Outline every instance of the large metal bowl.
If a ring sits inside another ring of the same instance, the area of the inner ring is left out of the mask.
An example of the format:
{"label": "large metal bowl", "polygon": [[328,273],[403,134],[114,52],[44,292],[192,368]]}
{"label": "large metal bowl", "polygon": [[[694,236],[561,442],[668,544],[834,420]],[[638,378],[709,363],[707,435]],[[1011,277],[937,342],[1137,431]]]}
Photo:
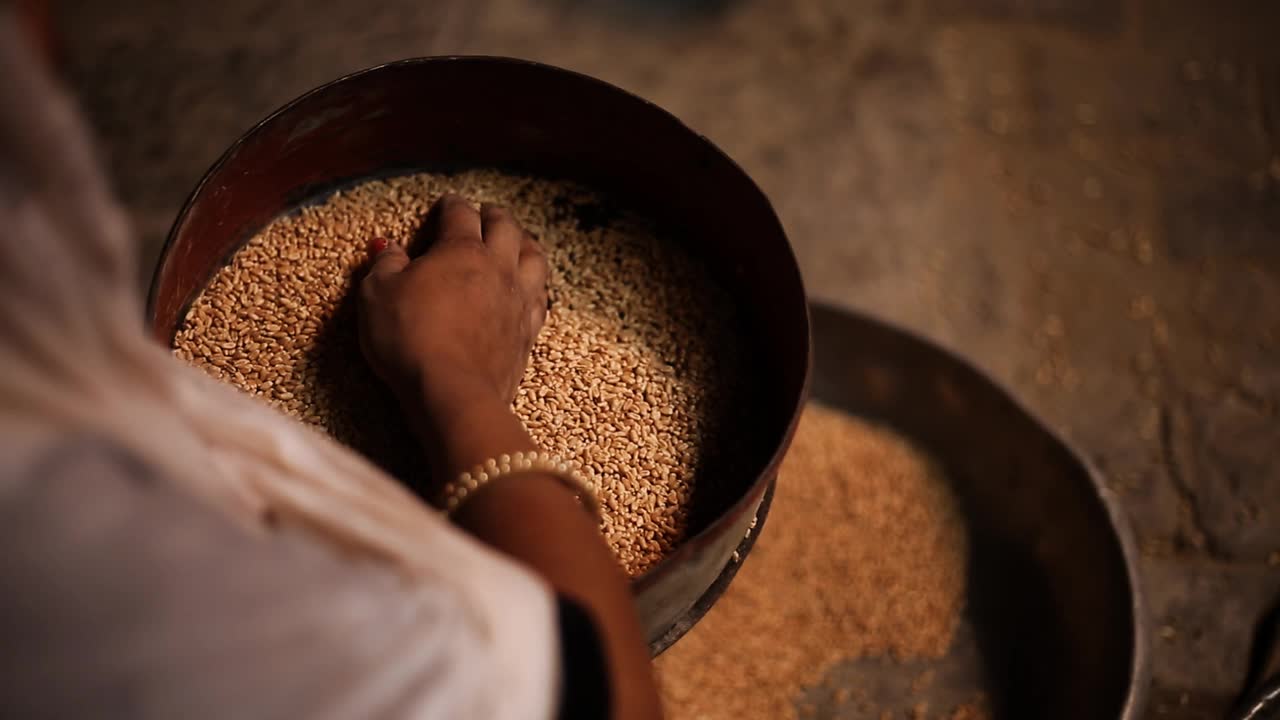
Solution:
{"label": "large metal bowl", "polygon": [[149,327],[161,342],[170,343],[186,309],[220,266],[250,237],[276,217],[336,187],[364,177],[400,171],[491,166],[578,181],[611,194],[676,228],[720,272],[751,327],[752,357],[765,381],[753,390],[753,437],[734,450],[745,457],[750,471],[715,483],[728,489],[699,524],[699,531],[633,585],[644,627],[656,652],[670,642],[672,627],[687,627],[691,610],[725,567],[756,513],[793,432],[806,389],[809,355],[807,306],[795,258],[769,202],[748,176],[716,147],[658,107],[603,82],[582,75],[526,61],[481,57],[443,57],[405,60],[362,71],[317,88],[275,112],[240,138],[207,173],[183,208],[169,236],[153,278],[148,305]]}
{"label": "large metal bowl", "polygon": [[[889,707],[925,700],[935,713],[984,692],[993,705],[994,718],[1052,720],[1136,720],[1141,719],[1149,682],[1148,631],[1131,535],[1118,504],[1097,473],[1042,422],[981,373],[937,346],[875,321],[818,304],[811,311],[814,342],[813,399],[889,425],[932,454],[943,464],[971,528],[966,610],[950,653],[940,660],[885,664],[873,659],[849,663],[835,670],[833,680]],[[818,716],[849,714],[824,705],[821,691],[807,699],[819,706]],[[925,673],[934,680],[924,689],[916,679]],[[786,492],[786,476],[779,481],[779,492]]]}

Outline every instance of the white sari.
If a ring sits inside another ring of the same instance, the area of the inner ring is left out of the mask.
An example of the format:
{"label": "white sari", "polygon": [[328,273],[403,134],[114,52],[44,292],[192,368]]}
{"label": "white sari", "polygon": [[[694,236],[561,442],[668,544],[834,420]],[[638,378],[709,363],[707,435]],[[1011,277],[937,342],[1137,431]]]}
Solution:
{"label": "white sari", "polygon": [[558,673],[554,597],[536,577],[464,535],[367,461],[177,360],[146,336],[134,272],[134,248],[123,212],[110,196],[77,113],[22,39],[11,8],[0,4],[0,525],[0,649],[6,680],[0,686],[0,717],[309,718],[337,717],[542,718],[554,714]]}

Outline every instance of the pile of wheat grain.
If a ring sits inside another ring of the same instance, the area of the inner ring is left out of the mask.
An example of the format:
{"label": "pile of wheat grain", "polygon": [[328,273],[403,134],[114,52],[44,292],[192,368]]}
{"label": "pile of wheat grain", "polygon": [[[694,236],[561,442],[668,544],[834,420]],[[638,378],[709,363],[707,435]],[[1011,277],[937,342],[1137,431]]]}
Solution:
{"label": "pile of wheat grain", "polygon": [[[665,703],[673,720],[710,720],[748,718],[795,718],[802,691],[819,683],[835,664],[863,657],[938,658],[948,651],[963,605],[967,559],[967,537],[961,513],[940,468],[901,436],[838,411],[810,403],[780,473],[766,528],[725,595],[686,636],[656,660]],[[914,700],[905,697],[903,703],[909,713]]]}
{"label": "pile of wheat grain", "polygon": [[425,488],[421,451],[404,426],[396,404],[367,369],[359,351],[352,288],[367,257],[367,244],[376,237],[411,246],[430,205],[445,192],[508,206],[549,252],[551,309],[515,403],[517,413],[543,448],[580,464],[601,489],[604,533],[623,567],[633,576],[644,572],[673,549],[687,531],[696,494],[712,492],[709,468],[719,477],[733,477],[735,454],[727,450],[746,441],[741,433],[749,417],[729,407],[746,396],[734,307],[705,266],[638,216],[613,210],[598,196],[576,185],[490,171],[472,171],[454,175],[418,174],[368,181],[273,222],[238,251],[195,301],[175,339],[175,354],[354,447],[412,486]]}

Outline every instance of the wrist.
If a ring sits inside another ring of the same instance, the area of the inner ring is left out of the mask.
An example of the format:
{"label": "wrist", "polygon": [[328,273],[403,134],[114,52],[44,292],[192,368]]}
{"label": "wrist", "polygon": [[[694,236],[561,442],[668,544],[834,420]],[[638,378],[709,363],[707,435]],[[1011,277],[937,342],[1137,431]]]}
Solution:
{"label": "wrist", "polygon": [[538,449],[510,405],[490,393],[478,392],[464,392],[455,387],[453,392],[441,394],[427,387],[410,397],[405,398],[405,410],[427,450],[435,485],[446,482],[491,458],[504,454],[532,451]]}

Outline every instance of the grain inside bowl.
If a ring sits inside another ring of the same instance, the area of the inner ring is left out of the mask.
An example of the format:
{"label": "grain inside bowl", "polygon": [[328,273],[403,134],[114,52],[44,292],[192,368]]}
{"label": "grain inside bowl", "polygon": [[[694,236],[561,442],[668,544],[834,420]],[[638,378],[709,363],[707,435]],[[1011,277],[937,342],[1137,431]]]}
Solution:
{"label": "grain inside bowl", "polygon": [[378,236],[414,249],[429,205],[447,191],[509,207],[524,226],[540,239],[548,253],[550,311],[514,405],[517,413],[542,447],[576,463],[600,487],[603,512],[602,529],[624,569],[635,577],[651,567],[725,503],[723,480],[741,471],[740,453],[730,451],[752,441],[750,414],[743,412],[749,383],[740,317],[708,267],[650,222],[577,185],[485,170],[448,175],[422,173],[363,182],[270,223],[231,258],[192,304],[173,341],[176,355],[355,448],[415,489],[425,487],[424,460],[395,403],[364,364],[357,342],[353,287],[367,258],[367,243]]}
{"label": "grain inside bowl", "polygon": [[[940,465],[907,439],[892,430],[815,402],[808,405],[780,472],[768,520],[769,532],[762,535],[732,585],[701,621],[655,662],[666,707],[674,720],[733,720],[752,717],[782,719],[803,717],[882,718],[987,717],[980,701],[959,705],[944,715],[918,711],[919,698],[904,695],[889,707],[868,700],[861,686],[822,687],[841,664],[864,658],[884,658],[886,662],[940,659],[948,653],[962,616],[969,556],[967,529],[959,503]],[[811,701],[825,694],[822,714]]]}

